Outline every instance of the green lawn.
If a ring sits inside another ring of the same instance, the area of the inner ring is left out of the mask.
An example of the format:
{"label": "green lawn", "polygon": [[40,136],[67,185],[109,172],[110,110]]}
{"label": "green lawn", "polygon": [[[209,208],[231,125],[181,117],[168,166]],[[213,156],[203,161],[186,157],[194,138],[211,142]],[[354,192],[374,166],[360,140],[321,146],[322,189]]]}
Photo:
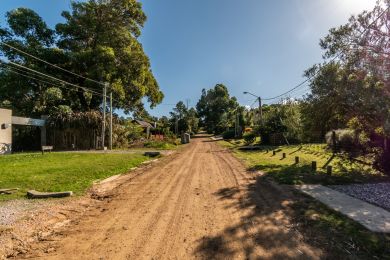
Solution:
{"label": "green lawn", "polygon": [[305,238],[326,247],[330,254],[326,259],[340,259],[341,256],[350,256],[343,259],[390,259],[390,235],[388,234],[371,232],[358,223],[339,213],[329,208],[323,204],[304,194],[297,192],[300,196],[294,203],[292,207],[294,213],[293,217],[295,221],[299,223],[299,229],[305,234]]}
{"label": "green lawn", "polygon": [[[343,157],[337,156],[332,159],[332,153],[326,150],[326,146],[321,144],[281,146],[275,147],[261,145],[257,151],[242,151],[237,149],[245,144],[241,139],[236,141],[219,141],[219,144],[232,150],[234,154],[245,162],[249,169],[263,171],[266,175],[258,177],[258,181],[269,177],[282,184],[318,183],[323,184],[335,184],[370,181],[385,178],[369,166],[361,163],[351,161]],[[298,195],[292,206],[293,212],[293,219],[298,223],[297,227],[304,234],[305,238],[326,247],[328,252],[330,252],[329,259],[336,259],[346,255],[351,256],[345,259],[389,259],[390,238],[388,234],[375,233],[368,230],[356,222],[329,208],[310,197],[298,191],[292,191]],[[326,175],[326,170],[321,168],[325,165],[332,165],[335,171],[332,176]],[[318,167],[317,173],[312,171],[310,165],[313,160],[317,161]],[[299,156],[301,163],[295,165],[295,156]],[[286,153],[286,158],[282,160],[282,153]],[[278,151],[274,157],[272,151]]]}
{"label": "green lawn", "polygon": [[[259,146],[259,150],[253,151],[242,151],[237,149],[243,145],[242,140],[228,142],[226,141],[220,141],[220,144],[233,150],[237,157],[244,160],[250,170],[260,170],[273,177],[277,182],[285,184],[295,184],[312,183],[329,184],[356,183],[370,181],[384,178],[382,175],[367,164],[349,160],[346,156],[339,155],[333,156],[331,152],[327,150],[325,144],[310,144],[270,147],[272,146]],[[326,166],[330,165],[333,169],[332,176],[326,175]],[[317,171],[314,173],[311,169],[312,160],[317,162]],[[300,163],[295,164],[295,156],[299,157]],[[363,161],[369,162],[367,158],[359,158]],[[282,159],[282,153],[286,153],[286,158]],[[276,155],[273,155],[273,151],[276,151]]]}
{"label": "green lawn", "polygon": [[140,153],[116,153],[112,154],[94,153],[46,153],[43,155],[39,153],[28,153],[0,156],[0,188],[17,188],[21,189],[17,193],[10,195],[0,195],[0,200],[24,197],[27,190],[32,189],[40,191],[64,191],[71,190],[77,195],[81,194],[92,185],[93,181],[106,178],[110,176],[127,172],[131,168],[136,166],[148,159]]}

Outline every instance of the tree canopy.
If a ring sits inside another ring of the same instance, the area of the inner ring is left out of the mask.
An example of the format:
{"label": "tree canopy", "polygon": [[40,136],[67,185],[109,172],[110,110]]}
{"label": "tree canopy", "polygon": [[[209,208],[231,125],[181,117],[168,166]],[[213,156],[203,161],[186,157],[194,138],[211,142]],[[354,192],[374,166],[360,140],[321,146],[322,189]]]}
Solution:
{"label": "tree canopy", "polygon": [[0,75],[1,86],[0,97],[1,105],[11,107],[19,113],[27,115],[51,113],[61,111],[85,111],[99,109],[101,102],[102,85],[85,78],[89,78],[101,82],[108,82],[114,97],[114,107],[122,109],[126,112],[142,110],[144,106],[143,101],[144,96],[152,107],[163,101],[163,95],[152,72],[150,62],[138,40],[143,26],[146,20],[141,4],[135,0],[113,0],[109,1],[95,0],[91,0],[84,2],[72,2],[71,12],[66,11],[61,14],[65,19],[64,23],[57,24],[54,29],[49,28],[39,15],[30,9],[20,8],[7,12],[7,26],[0,28],[0,37],[1,41],[32,55],[82,76],[78,77],[41,62],[4,45],[0,44],[0,52],[7,60],[55,77],[81,87],[65,85],[55,80],[46,78],[35,74],[22,68],[2,63]]}
{"label": "tree canopy", "polygon": [[236,98],[230,96],[227,87],[222,84],[217,84],[214,88],[207,90],[203,89],[200,99],[197,104],[196,108],[202,124],[208,132],[213,133],[220,133],[226,130],[229,126],[230,122],[235,121],[230,119],[235,116],[229,112],[239,107],[239,105]]}
{"label": "tree canopy", "polygon": [[[321,65],[316,65],[304,73],[310,80],[311,93],[307,96],[303,108],[303,114],[305,126],[312,131],[318,130],[324,133],[332,129],[347,127],[350,120],[358,120],[365,130],[370,133],[379,132],[390,134],[390,130],[387,126],[390,121],[390,65],[389,61],[390,18],[390,10],[385,8],[380,3],[371,11],[366,11],[359,15],[351,17],[348,24],[330,30],[328,35],[320,41],[320,45],[325,51],[324,58],[333,60]],[[386,1],[389,7],[390,2]]]}

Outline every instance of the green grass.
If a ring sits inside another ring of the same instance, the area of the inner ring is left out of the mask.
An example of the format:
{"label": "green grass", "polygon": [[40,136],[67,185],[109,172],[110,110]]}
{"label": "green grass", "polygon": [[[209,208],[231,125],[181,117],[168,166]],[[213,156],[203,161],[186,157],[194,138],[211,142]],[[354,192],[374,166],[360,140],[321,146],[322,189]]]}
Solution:
{"label": "green grass", "polygon": [[153,140],[155,141],[151,141],[145,142],[144,147],[147,148],[151,148],[161,150],[172,150],[177,148],[177,145],[169,142],[163,141]]}
{"label": "green grass", "polygon": [[[382,174],[372,168],[366,158],[359,158],[368,164],[353,161],[342,155],[333,156],[331,152],[327,150],[325,144],[311,144],[283,146],[258,146],[259,150],[251,151],[244,151],[237,149],[243,145],[242,140],[237,141],[220,141],[219,143],[223,146],[233,150],[237,157],[243,160],[251,170],[260,170],[272,177],[278,182],[284,184],[300,184],[307,183],[316,184],[331,184],[354,183],[358,183],[377,180],[384,178]],[[331,177],[326,174],[326,166],[330,165],[333,168]],[[317,162],[317,171],[313,172],[311,169],[312,160]],[[295,156],[299,157],[300,163],[295,164]],[[286,158],[282,160],[282,153],[286,153]],[[273,151],[278,152],[273,156]]]}
{"label": "green grass", "polygon": [[39,153],[28,153],[0,156],[0,188],[17,188],[21,189],[17,193],[10,195],[0,195],[0,200],[19,198],[24,197],[27,190],[32,189],[40,191],[66,191],[71,190],[77,195],[83,194],[84,191],[91,186],[94,181],[106,178],[110,176],[127,172],[130,168],[135,167],[144,161],[148,158],[139,153],[108,154],[96,153],[67,153],[46,153],[43,155]]}
{"label": "green grass", "polygon": [[[234,154],[245,162],[249,169],[262,171],[266,174],[257,178],[266,179],[270,177],[279,183],[286,184],[318,183],[323,184],[336,184],[371,181],[384,178],[380,173],[376,172],[373,168],[362,163],[354,162],[342,156],[332,157],[332,153],[326,149],[326,144],[315,144],[283,146],[258,146],[260,150],[252,151],[244,151],[237,149],[245,144],[241,139],[231,141],[220,141],[219,144],[232,150]],[[292,205],[293,213],[293,219],[298,223],[297,227],[304,235],[305,239],[321,247],[325,247],[327,254],[324,258],[331,259],[349,259],[390,259],[390,236],[386,234],[376,233],[369,231],[365,227],[308,196],[298,191],[293,191],[297,196]],[[331,176],[326,175],[326,170],[321,167],[325,165],[332,165],[335,173]],[[313,160],[317,161],[318,170],[314,173],[310,167]],[[300,163],[295,165],[295,156],[300,156]],[[286,158],[282,160],[282,153],[286,153]],[[369,163],[368,159],[359,158],[363,161]],[[272,151],[278,151],[274,157]]]}

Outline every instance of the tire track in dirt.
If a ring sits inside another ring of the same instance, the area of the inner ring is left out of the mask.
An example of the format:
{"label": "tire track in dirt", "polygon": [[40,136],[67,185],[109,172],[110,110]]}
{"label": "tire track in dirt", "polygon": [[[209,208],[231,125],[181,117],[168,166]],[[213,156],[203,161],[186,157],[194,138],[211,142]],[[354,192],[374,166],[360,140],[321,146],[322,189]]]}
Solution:
{"label": "tire track in dirt", "polygon": [[[174,211],[170,208],[175,205],[174,200],[175,194],[179,194],[184,181],[182,177],[175,173],[184,171],[192,161],[194,156],[194,151],[191,150],[189,155],[186,150],[185,152],[188,161],[176,168],[177,172],[173,173],[162,171],[162,174],[167,182],[160,183],[149,188],[155,190],[152,194],[155,194],[152,199],[148,199],[145,204],[145,199],[140,201],[130,208],[130,212],[126,207],[123,211],[122,217],[126,217],[131,211],[132,218],[125,221],[117,222],[113,223],[112,227],[108,229],[105,235],[106,239],[102,240],[102,242],[112,248],[115,248],[115,253],[119,259],[129,258],[133,259],[137,258],[142,251],[142,248],[147,244],[146,241],[150,239],[150,233],[152,233],[159,221],[164,220],[161,216],[164,216],[164,211]],[[128,234],[129,237],[124,244],[119,237]],[[136,229],[130,229],[126,227],[136,226]],[[104,240],[115,241],[114,243],[106,242]],[[104,255],[104,252],[99,252],[99,255]],[[94,248],[100,248],[97,246],[91,246]],[[173,162],[173,164],[177,164],[177,162]],[[126,230],[122,230],[124,226]],[[118,245],[117,241],[121,241]]]}
{"label": "tire track in dirt", "polygon": [[104,202],[102,207],[95,210],[76,225],[70,226],[69,230],[64,230],[61,236],[52,238],[60,241],[51,243],[56,250],[50,254],[36,253],[46,259],[224,259],[264,259],[277,258],[282,259],[311,257],[315,260],[320,253],[299,240],[295,242],[293,236],[285,225],[290,223],[281,205],[283,198],[272,189],[263,184],[257,182],[253,173],[248,173],[245,168],[230,152],[207,139],[201,139],[193,139],[191,144],[170,158],[145,170],[145,173],[136,176],[119,187],[112,198]]}

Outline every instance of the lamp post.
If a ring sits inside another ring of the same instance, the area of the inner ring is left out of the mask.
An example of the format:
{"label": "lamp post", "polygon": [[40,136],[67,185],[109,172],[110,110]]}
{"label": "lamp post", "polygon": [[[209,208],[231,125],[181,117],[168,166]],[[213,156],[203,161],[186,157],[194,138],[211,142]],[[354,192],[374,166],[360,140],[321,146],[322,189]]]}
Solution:
{"label": "lamp post", "polygon": [[257,98],[259,105],[259,126],[261,126],[262,122],[262,104],[261,97],[249,92],[245,91],[245,92],[242,93],[244,94],[248,94],[253,96]]}
{"label": "lamp post", "polygon": [[240,106],[236,107],[236,109],[231,112],[235,114],[235,137],[236,139],[239,135],[239,118],[238,109],[241,107]]}

